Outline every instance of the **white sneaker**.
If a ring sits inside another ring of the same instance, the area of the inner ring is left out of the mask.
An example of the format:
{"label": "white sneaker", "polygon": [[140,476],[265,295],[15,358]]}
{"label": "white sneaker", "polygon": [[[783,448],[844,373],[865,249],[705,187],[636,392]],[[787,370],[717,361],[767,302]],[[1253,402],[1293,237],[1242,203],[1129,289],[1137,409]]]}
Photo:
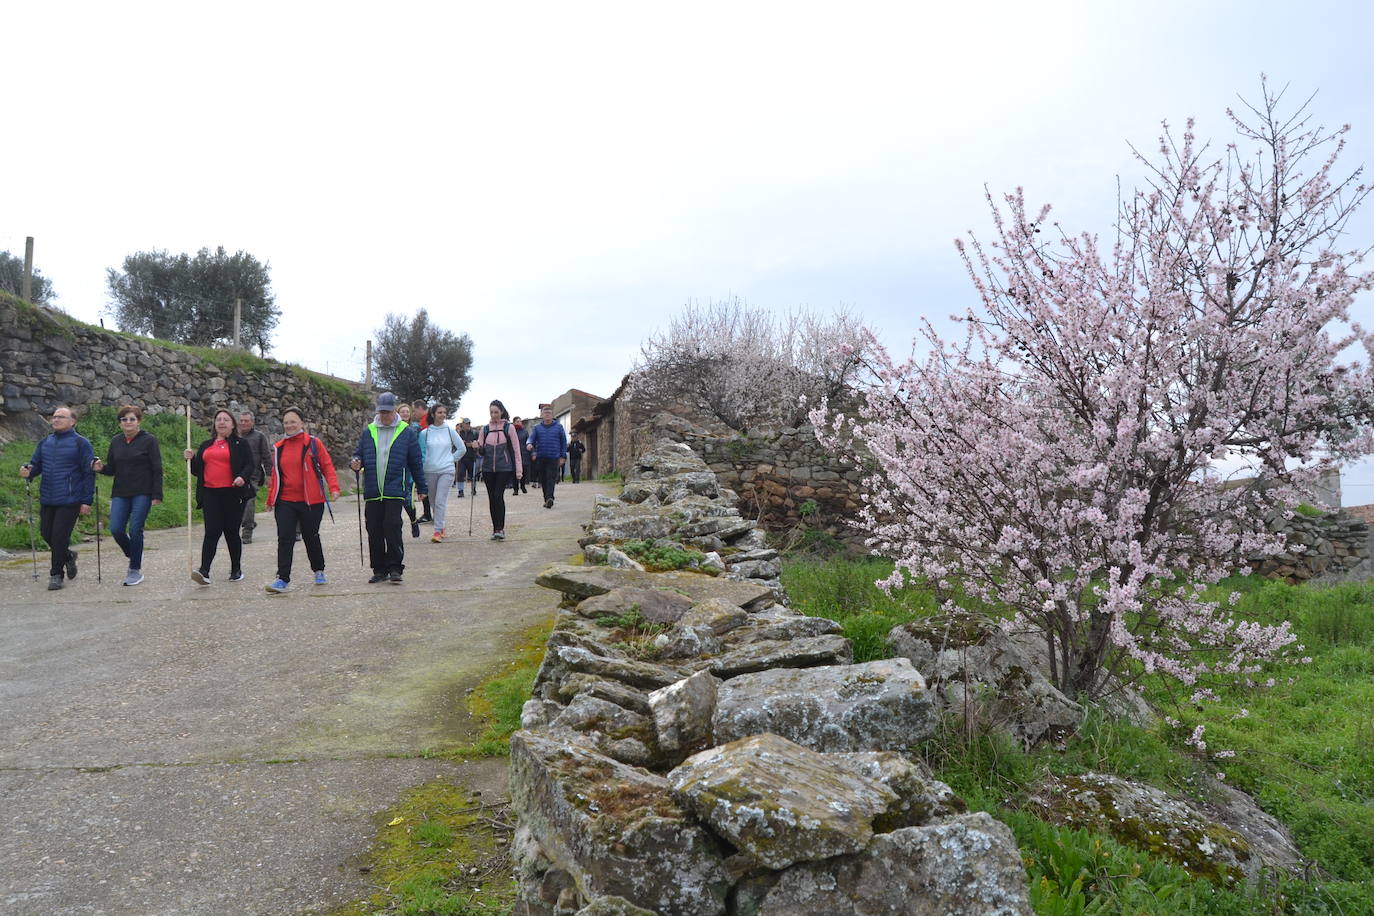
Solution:
{"label": "white sneaker", "polygon": [[209,585],[212,583],[209,575],[199,569],[194,569],[191,574],[191,577],[193,581],[201,585]]}
{"label": "white sneaker", "polygon": [[127,573],[122,585],[127,586],[135,586],[141,583],[144,578],[140,570],[132,568],[130,568]]}

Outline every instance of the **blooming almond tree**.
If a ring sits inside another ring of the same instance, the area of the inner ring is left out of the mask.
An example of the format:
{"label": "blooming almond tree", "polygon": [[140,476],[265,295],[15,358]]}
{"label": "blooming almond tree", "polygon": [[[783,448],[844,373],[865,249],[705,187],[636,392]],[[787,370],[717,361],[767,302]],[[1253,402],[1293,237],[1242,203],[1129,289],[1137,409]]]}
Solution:
{"label": "blooming almond tree", "polygon": [[[944,342],[927,322],[928,356],[896,364],[876,341],[869,342],[873,383],[855,417],[812,411],[819,436],[849,447],[854,461],[873,468],[859,524],[874,551],[896,558],[897,570],[881,586],[897,587],[909,576],[1016,610],[1015,624],[1045,637],[1056,684],[1072,697],[1096,698],[1139,675],[1160,672],[1188,685],[1195,701],[1208,697],[1218,679],[1250,681],[1262,662],[1294,656],[1298,648],[1287,625],[1264,626],[1234,618],[1229,604],[1204,600],[1204,587],[1283,543],[1264,526],[1265,514],[1291,513],[1317,469],[1369,452],[1374,383],[1368,367],[1341,354],[1374,347],[1374,338],[1348,320],[1354,297],[1371,286],[1371,275],[1353,270],[1366,252],[1341,248],[1343,232],[1368,190],[1352,175],[1333,174],[1345,129],[1328,134],[1302,114],[1280,115],[1281,96],[1264,85],[1262,101],[1243,117],[1228,111],[1239,137],[1217,158],[1195,142],[1191,120],[1180,141],[1165,125],[1156,161],[1137,155],[1149,167],[1150,185],[1122,202],[1114,239],[1068,235],[1048,221],[1049,207],[1031,213],[1019,188],[999,205],[988,195],[996,230],[992,243],[958,244],[982,303],[964,317],[968,333],[961,343]],[[1248,463],[1254,478],[1228,480],[1215,468]]]}
{"label": "blooming almond tree", "polygon": [[661,332],[646,340],[631,380],[635,395],[661,403],[680,403],[699,410],[741,434],[762,427],[796,426],[807,418],[805,403],[840,398],[854,384],[865,342],[861,321],[841,310],[826,318],[805,310],[778,315],[735,299],[705,306],[689,305]]}

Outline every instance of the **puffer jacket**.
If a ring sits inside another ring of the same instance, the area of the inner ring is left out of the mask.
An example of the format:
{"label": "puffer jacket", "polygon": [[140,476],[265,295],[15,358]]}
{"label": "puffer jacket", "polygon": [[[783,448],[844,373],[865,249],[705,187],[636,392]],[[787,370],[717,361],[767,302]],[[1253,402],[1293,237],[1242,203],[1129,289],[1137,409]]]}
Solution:
{"label": "puffer jacket", "polygon": [[375,420],[363,430],[352,458],[360,461],[363,467],[363,495],[365,500],[392,499],[408,499],[411,479],[422,497],[427,494],[417,431],[407,425],[399,423],[388,453],[387,466],[378,473],[376,427]]}
{"label": "puffer jacket", "polygon": [[95,490],[95,473],[91,467],[95,457],[92,443],[73,429],[59,433],[53,432],[39,442],[29,461],[31,467],[30,478],[40,477],[40,504],[55,506],[78,504],[93,505]]}

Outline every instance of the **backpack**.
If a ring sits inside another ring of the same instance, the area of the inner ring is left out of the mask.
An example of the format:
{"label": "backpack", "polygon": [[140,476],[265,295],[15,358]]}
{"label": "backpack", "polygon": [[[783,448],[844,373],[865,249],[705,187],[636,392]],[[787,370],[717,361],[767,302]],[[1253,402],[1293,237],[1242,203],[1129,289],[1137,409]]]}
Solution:
{"label": "backpack", "polygon": [[[507,421],[503,425],[501,430],[505,436],[512,470],[516,467],[515,449],[512,440],[513,438],[511,433],[512,425]],[[485,449],[487,437],[490,431],[490,424],[484,424],[481,430],[479,441],[483,443],[480,451]]]}

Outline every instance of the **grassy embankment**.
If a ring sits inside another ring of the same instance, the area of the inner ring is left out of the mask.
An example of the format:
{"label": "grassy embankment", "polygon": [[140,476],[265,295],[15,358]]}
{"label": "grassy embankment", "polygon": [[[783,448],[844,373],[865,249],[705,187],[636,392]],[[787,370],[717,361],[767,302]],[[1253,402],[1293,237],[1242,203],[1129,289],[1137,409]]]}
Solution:
{"label": "grassy embankment", "polygon": [[[938,777],[956,789],[975,810],[985,810],[1007,823],[1017,836],[1031,879],[1033,905],[1039,914],[1374,914],[1374,659],[1374,584],[1349,584],[1320,588],[1239,577],[1223,582],[1214,593],[1242,592],[1236,616],[1266,622],[1291,621],[1312,663],[1273,671],[1278,684],[1270,689],[1235,689],[1221,692],[1221,702],[1180,709],[1158,685],[1147,686],[1151,701],[1182,724],[1142,729],[1093,717],[1064,746],[1025,752],[987,733],[970,737],[951,726],[918,748]],[[1175,794],[1198,797],[1206,774],[1221,773],[1287,826],[1312,867],[1306,880],[1271,878],[1263,889],[1223,888],[1098,834],[1054,826],[1016,808],[1028,785],[1047,772],[1067,775],[1091,771],[1106,772],[1150,783]],[[855,645],[856,661],[882,657],[890,653],[884,638],[891,626],[935,611],[932,597],[917,588],[886,596],[871,584],[893,568],[886,560],[804,560],[788,562],[782,578],[795,607],[807,613],[840,620]],[[1199,724],[1205,724],[1210,752],[1228,748],[1235,757],[1200,756],[1182,740]]]}

